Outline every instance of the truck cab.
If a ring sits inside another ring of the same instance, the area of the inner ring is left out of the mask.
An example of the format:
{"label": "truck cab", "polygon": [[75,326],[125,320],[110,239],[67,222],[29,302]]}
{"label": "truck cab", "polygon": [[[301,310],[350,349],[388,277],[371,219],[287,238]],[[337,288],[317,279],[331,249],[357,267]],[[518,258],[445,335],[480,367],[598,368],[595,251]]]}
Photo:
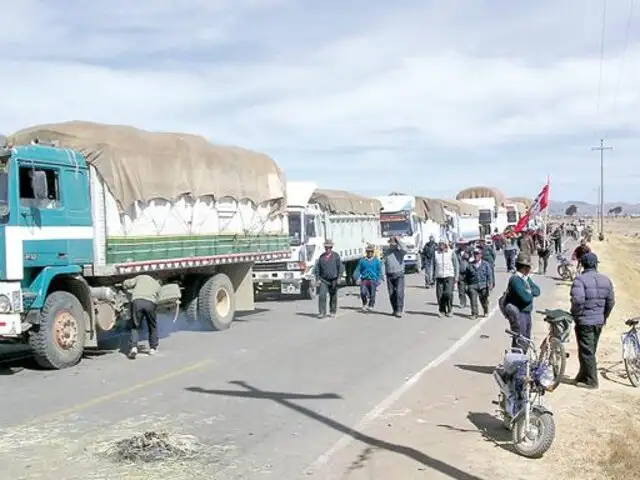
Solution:
{"label": "truck cab", "polygon": [[394,236],[399,237],[404,244],[407,250],[404,261],[407,268],[420,271],[422,261],[421,254],[421,250],[424,244],[423,225],[416,213],[410,210],[404,210],[396,212],[385,212],[381,213],[380,218],[382,241],[380,246],[383,251],[387,248],[388,239]]}

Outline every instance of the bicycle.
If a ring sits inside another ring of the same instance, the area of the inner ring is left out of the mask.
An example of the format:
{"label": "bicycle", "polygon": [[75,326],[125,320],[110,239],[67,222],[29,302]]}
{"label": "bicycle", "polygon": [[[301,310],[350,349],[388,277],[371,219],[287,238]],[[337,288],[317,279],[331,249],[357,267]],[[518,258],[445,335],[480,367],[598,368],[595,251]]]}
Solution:
{"label": "bicycle", "polygon": [[562,253],[556,254],[557,266],[557,272],[562,280],[568,280],[573,281],[575,277],[572,267],[572,263],[567,254],[567,249]]}
{"label": "bicycle", "polygon": [[635,317],[625,321],[625,325],[629,326],[630,330],[621,335],[623,359],[627,376],[633,387],[638,388],[640,385],[640,338],[637,326],[640,321],[640,317]]}
{"label": "bicycle", "polygon": [[548,331],[547,335],[543,340],[540,347],[539,361],[547,363],[553,368],[554,380],[553,384],[549,387],[549,391],[555,390],[561,382],[566,368],[566,361],[569,356],[565,349],[564,344],[568,342],[570,336],[573,317],[569,312],[559,309],[549,310],[544,311],[544,320],[548,325]]}

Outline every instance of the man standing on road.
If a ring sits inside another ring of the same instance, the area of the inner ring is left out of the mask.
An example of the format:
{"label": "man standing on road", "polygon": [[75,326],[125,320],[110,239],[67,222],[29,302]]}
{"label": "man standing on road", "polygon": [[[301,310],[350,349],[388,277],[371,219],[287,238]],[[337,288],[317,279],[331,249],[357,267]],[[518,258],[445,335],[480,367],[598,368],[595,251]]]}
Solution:
{"label": "man standing on road", "polygon": [[489,314],[489,296],[494,287],[492,280],[491,266],[482,259],[482,253],[479,249],[474,252],[474,258],[472,262],[468,264],[463,273],[467,287],[467,292],[469,296],[471,309],[471,315],[473,319],[478,318],[479,312],[479,302],[482,307],[484,318]]}
{"label": "man standing on road", "polygon": [[160,282],[148,275],[140,275],[123,281],[123,287],[130,291],[131,305],[131,319],[129,341],[129,358],[135,359],[138,353],[139,346],[138,345],[142,325],[146,322],[149,336],[149,354],[154,355],[157,351],[159,345],[159,341],[157,329],[157,309],[158,295],[161,289]]}
{"label": "man standing on road", "polygon": [[[530,275],[532,264],[530,256],[520,251],[516,260],[516,272],[509,280],[504,299],[504,311],[509,321],[511,330],[529,339],[531,338],[532,321],[531,314],[533,310],[533,305],[534,299],[540,295],[540,289],[533,281]],[[512,343],[512,347],[527,350],[526,345],[522,345],[515,338]]]}
{"label": "man standing on road", "polygon": [[389,249],[384,258],[385,273],[389,297],[392,308],[393,315],[399,319],[402,315],[404,308],[405,279],[404,277],[405,271],[404,258],[406,254],[406,249],[400,240],[396,237],[392,237],[389,242]]}
{"label": "man standing on road", "polygon": [[467,246],[462,242],[460,242],[456,251],[459,268],[459,272],[457,282],[460,306],[460,308],[466,308],[467,304],[467,287],[465,273],[470,261],[471,260],[467,250]]}
{"label": "man standing on road", "polygon": [[495,284],[495,270],[496,252],[493,246],[486,244],[485,239],[481,238],[478,243],[478,247],[481,251],[483,260],[488,263],[491,268],[492,274],[492,283]]}
{"label": "man standing on road", "polygon": [[444,315],[448,317],[452,317],[452,303],[454,286],[454,282],[459,276],[459,267],[457,257],[454,252],[450,249],[445,241],[441,241],[435,255],[435,267],[436,289],[436,295],[439,307],[439,316]]}
{"label": "man standing on road", "polygon": [[554,246],[554,250],[555,254],[561,254],[562,252],[562,230],[560,226],[556,227],[556,228],[552,234],[551,239],[553,240]]}
{"label": "man standing on road", "polygon": [[542,275],[546,275],[548,267],[549,259],[551,255],[551,246],[549,241],[544,234],[539,239],[538,252],[538,273]]}
{"label": "man standing on road", "polygon": [[506,268],[509,273],[515,273],[515,261],[517,254],[518,250],[517,241],[517,235],[511,232],[509,232],[505,237],[504,255],[505,259]]}
{"label": "man standing on road", "polygon": [[356,282],[360,282],[360,294],[362,302],[362,310],[365,312],[374,308],[377,288],[381,281],[382,277],[382,263],[379,258],[374,256],[375,247],[370,244],[366,248],[366,256],[360,259],[354,272],[354,278]]}
{"label": "man standing on road", "polygon": [[581,261],[584,271],[574,280],[570,291],[571,307],[571,312],[575,320],[575,331],[578,347],[579,371],[574,381],[576,385],[584,388],[597,389],[599,384],[596,356],[599,339],[603,328],[607,321],[615,304],[615,296],[613,284],[609,278],[597,271],[598,258],[594,253],[588,252],[581,257]]}
{"label": "man standing on road", "polygon": [[337,314],[338,304],[338,283],[339,279],[343,273],[344,268],[340,257],[337,253],[333,252],[333,241],[328,239],[324,242],[325,251],[319,258],[316,264],[315,269],[316,284],[318,284],[319,318],[326,318],[327,296],[329,297],[329,308],[330,316],[334,318]]}
{"label": "man standing on road", "polygon": [[423,265],[425,277],[425,288],[431,288],[434,283],[434,260],[436,249],[436,243],[433,235],[431,235],[428,242],[425,245],[422,252],[423,260]]}
{"label": "man standing on road", "polygon": [[576,274],[580,274],[582,269],[582,265],[581,260],[583,256],[587,253],[591,252],[590,248],[587,244],[586,239],[582,238],[578,246],[574,250],[572,256],[572,260],[576,261]]}

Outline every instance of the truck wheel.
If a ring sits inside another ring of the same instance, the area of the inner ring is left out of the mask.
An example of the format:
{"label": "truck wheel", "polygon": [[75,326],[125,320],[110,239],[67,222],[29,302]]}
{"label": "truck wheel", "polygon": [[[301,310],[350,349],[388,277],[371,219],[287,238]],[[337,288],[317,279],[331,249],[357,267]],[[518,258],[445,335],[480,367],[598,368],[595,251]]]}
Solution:
{"label": "truck wheel", "polygon": [[198,320],[198,297],[194,297],[196,298],[191,299],[188,304],[186,310],[186,319],[188,323],[192,323]]}
{"label": "truck wheel", "polygon": [[232,282],[227,275],[220,273],[208,279],[200,290],[198,297],[198,319],[209,328],[216,330],[225,330],[229,328],[234,318],[235,312],[235,293]]}
{"label": "truck wheel", "polygon": [[315,281],[309,280],[303,280],[301,291],[303,299],[312,300],[316,298],[317,290],[316,286]]}
{"label": "truck wheel", "polygon": [[43,368],[52,369],[61,369],[71,367],[78,363],[83,355],[86,335],[85,326],[85,312],[79,300],[73,295],[65,291],[57,291],[50,294],[46,299],[43,307],[39,315],[39,324],[29,336],[29,342],[34,354],[36,362]]}

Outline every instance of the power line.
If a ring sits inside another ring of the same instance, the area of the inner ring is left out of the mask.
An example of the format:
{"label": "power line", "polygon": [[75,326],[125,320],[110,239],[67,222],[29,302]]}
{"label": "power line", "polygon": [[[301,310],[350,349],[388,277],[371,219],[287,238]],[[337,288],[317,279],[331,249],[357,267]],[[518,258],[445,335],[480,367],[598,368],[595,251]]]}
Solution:
{"label": "power line", "polygon": [[611,120],[612,122],[616,112],[619,93],[628,47],[634,7],[634,0],[630,0],[625,31],[625,34],[623,47],[614,94],[611,115]]}
{"label": "power line", "polygon": [[597,105],[596,114],[599,118],[600,109],[601,97],[603,74],[604,52],[606,22],[607,0],[603,0],[602,19],[601,28],[600,51],[599,75],[597,95]]}

